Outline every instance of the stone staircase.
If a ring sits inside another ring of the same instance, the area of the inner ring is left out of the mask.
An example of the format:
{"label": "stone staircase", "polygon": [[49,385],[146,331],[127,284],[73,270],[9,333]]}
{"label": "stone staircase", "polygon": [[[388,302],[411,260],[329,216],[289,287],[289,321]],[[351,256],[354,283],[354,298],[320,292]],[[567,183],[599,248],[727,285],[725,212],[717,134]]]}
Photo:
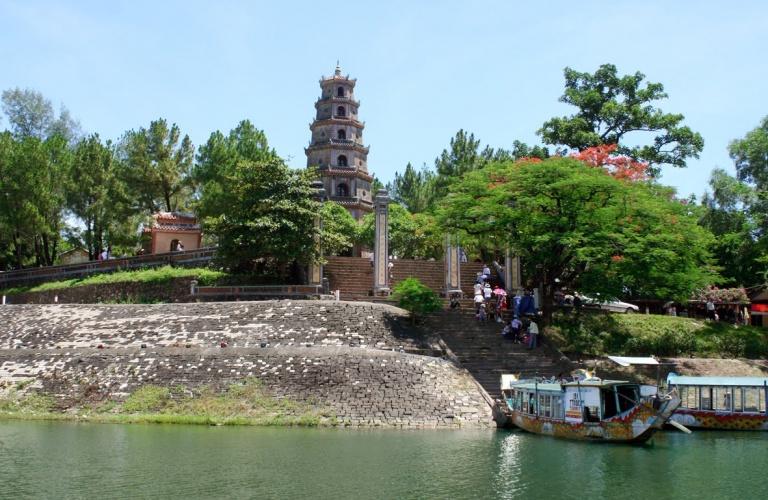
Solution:
{"label": "stone staircase", "polygon": [[442,311],[429,316],[426,321],[425,327],[431,332],[439,335],[457,358],[463,367],[467,369],[491,396],[495,398],[500,397],[500,374],[509,373],[518,374],[522,377],[532,377],[537,376],[548,377],[569,371],[568,361],[559,359],[561,355],[546,345],[540,345],[534,350],[528,351],[524,345],[515,344],[501,336],[501,331],[504,325],[489,321],[481,324],[474,318],[474,309],[463,304],[460,311]]}
{"label": "stone staircase", "polygon": [[[328,257],[325,266],[325,275],[329,280],[331,290],[341,290],[341,300],[369,300],[373,286],[373,269],[369,259],[356,257]],[[444,262],[406,259],[396,259],[392,268],[393,286],[409,277],[416,277],[423,283],[438,293],[443,293],[445,285]],[[473,293],[472,287],[477,277],[477,273],[482,271],[482,263],[461,263],[461,284],[465,297],[472,297]],[[497,281],[496,272],[492,269],[492,282]]]}

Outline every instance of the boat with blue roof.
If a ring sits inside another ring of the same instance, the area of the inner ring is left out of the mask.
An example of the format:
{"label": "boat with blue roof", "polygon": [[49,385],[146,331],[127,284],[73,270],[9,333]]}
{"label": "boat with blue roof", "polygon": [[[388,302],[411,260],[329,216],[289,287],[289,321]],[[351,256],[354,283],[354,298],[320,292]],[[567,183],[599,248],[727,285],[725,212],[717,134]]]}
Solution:
{"label": "boat with blue roof", "polygon": [[768,412],[766,406],[768,399],[768,377],[687,376],[670,373],[667,378],[667,387],[674,390],[680,395],[681,405],[672,416],[672,421],[690,428],[728,430],[768,430]]}
{"label": "boat with blue roof", "polygon": [[674,390],[667,394],[659,394],[658,386],[640,384],[619,380],[605,380],[586,373],[569,380],[541,379],[519,380],[513,375],[502,375],[501,388],[506,408],[505,414],[514,425],[528,432],[568,439],[609,442],[640,443],[647,441],[667,423],[680,404],[680,399]]}

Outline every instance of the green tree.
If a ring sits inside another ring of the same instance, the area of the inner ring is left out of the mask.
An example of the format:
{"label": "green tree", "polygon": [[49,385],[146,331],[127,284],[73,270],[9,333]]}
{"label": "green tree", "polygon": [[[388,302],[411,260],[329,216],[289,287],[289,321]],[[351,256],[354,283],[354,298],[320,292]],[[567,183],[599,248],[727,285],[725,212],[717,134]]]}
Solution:
{"label": "green tree", "polygon": [[[67,205],[70,211],[81,220],[84,226],[82,238],[91,258],[95,259],[106,244],[113,244],[123,241],[121,223],[129,219],[131,214],[127,207],[126,188],[119,177],[119,169],[112,145],[109,141],[104,145],[97,133],[79,141],[73,150],[73,159],[68,174]],[[129,234],[136,234],[136,226],[125,231]]]}
{"label": "green tree", "polygon": [[179,127],[175,123],[169,127],[167,121],[162,118],[151,122],[148,130],[142,127],[137,131],[128,131],[123,137],[120,149],[124,166],[123,178],[132,190],[131,196],[137,202],[137,208],[144,210],[151,214],[160,210],[175,211],[187,208],[191,193],[189,174],[194,160],[194,146],[186,134],[182,139]]}
{"label": "green tree", "polygon": [[2,94],[2,109],[8,117],[12,132],[17,137],[35,137],[39,139],[45,139],[54,135],[60,135],[68,142],[72,143],[78,139],[81,134],[79,122],[73,118],[67,108],[62,106],[58,117],[55,116],[51,102],[39,92],[31,89],[24,89],[16,88],[5,90]]}
{"label": "green tree", "polygon": [[53,265],[64,224],[63,215],[65,204],[65,176],[70,158],[69,150],[64,139],[58,136],[43,141],[33,136],[14,139],[10,132],[3,132],[0,137],[0,224],[3,228],[5,249],[2,253],[6,255],[13,254],[13,264],[20,269],[32,259],[36,265]]}
{"label": "green tree", "polygon": [[[553,118],[544,123],[539,132],[546,144],[561,145],[578,150],[599,145],[618,144],[618,153],[627,155],[636,160],[648,162],[650,175],[658,175],[660,165],[667,164],[678,167],[685,167],[688,157],[698,158],[704,144],[702,136],[682,124],[684,115],[665,113],[654,106],[655,102],[668,97],[662,84],[651,82],[642,85],[645,75],[639,72],[632,75],[619,76],[613,64],[603,64],[594,74],[565,68],[565,91],[560,101],[578,107],[578,112],[573,115]],[[632,134],[640,140],[654,133],[650,144],[632,145],[628,143]]]}
{"label": "green tree", "polygon": [[519,160],[527,158],[534,158],[545,159],[551,157],[548,148],[538,145],[530,146],[527,144],[516,139],[513,143],[513,148],[509,153],[510,158],[504,159],[500,159],[500,161],[504,161],[508,159],[515,160]]}
{"label": "green tree", "polygon": [[[461,129],[450,141],[449,149],[444,149],[439,157],[435,159],[435,168],[436,176],[434,189],[436,198],[441,198],[448,192],[448,187],[455,179],[459,178],[465,173],[482,168],[488,161],[488,153],[487,149],[484,156],[480,149],[480,140],[475,138],[474,134],[468,133]],[[493,154],[491,149],[490,154]]]}
{"label": "green tree", "polygon": [[729,145],[729,153],[735,164],[739,180],[752,183],[760,190],[766,190],[768,186],[768,116],[766,116],[756,128],[746,134],[745,138],[732,141]]}
{"label": "green tree", "polygon": [[395,173],[395,178],[392,184],[388,187],[391,198],[396,202],[403,205],[412,213],[417,213],[426,211],[431,207],[434,196],[434,191],[435,175],[424,166],[420,171],[416,171],[409,161],[403,174]]}
{"label": "green tree", "polygon": [[757,228],[751,209],[756,199],[755,189],[740,181],[721,169],[714,169],[711,175],[709,183],[711,191],[704,194],[702,201],[704,212],[701,219],[701,224],[712,232],[715,236],[712,246],[712,253],[718,265],[725,284],[733,286],[749,286],[763,283],[765,266],[757,261],[765,252],[757,236]]}
{"label": "green tree", "polygon": [[326,201],[320,210],[320,214],[323,225],[323,233],[321,241],[323,253],[325,256],[343,254],[352,248],[358,237],[359,225],[349,211],[340,205],[331,201]]}
{"label": "green tree", "polygon": [[[399,258],[414,259],[440,258],[442,252],[442,233],[438,227],[434,217],[426,213],[412,214],[404,207],[397,203],[390,203],[389,208],[389,248],[390,254]],[[368,247],[373,249],[375,233],[375,214],[370,213],[363,218],[359,232],[360,242]]]}
{"label": "green tree", "polygon": [[742,139],[732,141],[729,146],[729,153],[735,164],[738,179],[754,187],[754,196],[749,205],[748,209],[756,224],[756,229],[761,237],[768,237],[768,117],[764,117],[758,127],[751,131]]}
{"label": "green tree", "polygon": [[291,170],[279,159],[256,161],[241,159],[226,167],[225,171],[219,172],[222,190],[210,195],[222,199],[211,200],[210,207],[227,207],[224,212],[209,215],[204,221],[207,230],[214,235],[218,243],[218,256],[224,265],[232,271],[250,273],[281,274],[289,263],[306,264],[319,258],[314,241],[318,233],[315,227],[315,219],[321,204],[313,200],[314,192],[311,184],[315,173],[305,170]]}
{"label": "green tree", "polygon": [[192,180],[196,188],[197,202],[195,206],[198,215],[204,217],[227,212],[227,207],[217,205],[217,203],[224,203],[226,199],[223,192],[228,181],[226,176],[233,171],[236,163],[245,160],[253,162],[265,162],[279,159],[275,151],[269,145],[265,133],[258,129],[249,120],[243,120],[226,136],[219,131],[212,133],[207,142],[198,149],[197,160],[192,173]]}
{"label": "green tree", "polygon": [[687,300],[692,292],[710,283],[714,277],[710,269],[708,247],[712,235],[697,225],[697,214],[691,212],[691,207],[673,198],[671,190],[654,184],[625,182],[615,179],[602,169],[591,167],[572,159],[556,157],[540,162],[496,163],[466,175],[457,183],[442,204],[438,217],[446,231],[460,234],[464,240],[489,241],[499,248],[508,247],[520,256],[531,283],[544,286],[544,315],[549,316],[556,286],[566,286],[586,293],[619,296]]}

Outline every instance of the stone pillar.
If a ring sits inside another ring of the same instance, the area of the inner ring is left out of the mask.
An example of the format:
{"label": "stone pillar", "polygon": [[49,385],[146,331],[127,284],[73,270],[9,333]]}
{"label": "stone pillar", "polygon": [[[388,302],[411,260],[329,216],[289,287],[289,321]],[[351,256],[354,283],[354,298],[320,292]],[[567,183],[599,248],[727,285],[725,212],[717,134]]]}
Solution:
{"label": "stone pillar", "polygon": [[374,259],[374,295],[389,294],[390,290],[389,285],[389,279],[388,258],[389,254],[388,247],[388,205],[390,201],[388,193],[385,189],[380,189],[377,193],[374,200],[375,224]]}
{"label": "stone pillar", "polygon": [[[322,286],[323,272],[323,266],[319,260],[317,261],[312,261],[309,266],[308,284],[320,287]],[[322,228],[322,221],[318,211],[314,221],[314,237],[318,255],[318,259],[322,259],[323,256],[319,233]],[[314,190],[314,196],[315,200],[321,203],[325,200],[325,190],[323,185],[323,181],[313,181],[312,186]]]}
{"label": "stone pillar", "polygon": [[504,282],[509,294],[514,295],[514,293],[522,288],[521,279],[520,258],[512,254],[508,248],[505,255],[505,271]]}
{"label": "stone pillar", "polygon": [[445,293],[447,297],[455,293],[462,294],[460,279],[460,249],[458,239],[455,235],[446,235],[445,256]]}

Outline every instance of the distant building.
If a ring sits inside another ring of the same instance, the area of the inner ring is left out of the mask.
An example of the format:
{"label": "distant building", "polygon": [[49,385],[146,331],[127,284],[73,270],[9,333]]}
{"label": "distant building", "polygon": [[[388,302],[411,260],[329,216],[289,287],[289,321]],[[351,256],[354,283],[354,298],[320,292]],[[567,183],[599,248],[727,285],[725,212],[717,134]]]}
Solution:
{"label": "distant building", "polygon": [[202,232],[195,216],[178,212],[158,212],[152,216],[153,220],[151,226],[144,228],[143,232],[145,236],[145,252],[153,254],[179,251],[179,244],[183,245],[183,250],[194,250],[200,248],[201,244]]}
{"label": "distant building", "polygon": [[88,251],[81,247],[78,247],[61,253],[58,258],[60,265],[66,265],[77,264],[87,262],[91,259]]}
{"label": "distant building", "polygon": [[363,144],[363,134],[364,124],[358,120],[359,101],[354,99],[354,88],[357,80],[341,75],[341,68],[337,65],[334,75],[320,80],[321,96],[315,104],[316,116],[310,127],[312,133],[310,144],[305,150],[307,157],[307,166],[317,168],[329,199],[345,207],[358,220],[373,210],[372,176],[368,173],[367,162],[368,147]]}

